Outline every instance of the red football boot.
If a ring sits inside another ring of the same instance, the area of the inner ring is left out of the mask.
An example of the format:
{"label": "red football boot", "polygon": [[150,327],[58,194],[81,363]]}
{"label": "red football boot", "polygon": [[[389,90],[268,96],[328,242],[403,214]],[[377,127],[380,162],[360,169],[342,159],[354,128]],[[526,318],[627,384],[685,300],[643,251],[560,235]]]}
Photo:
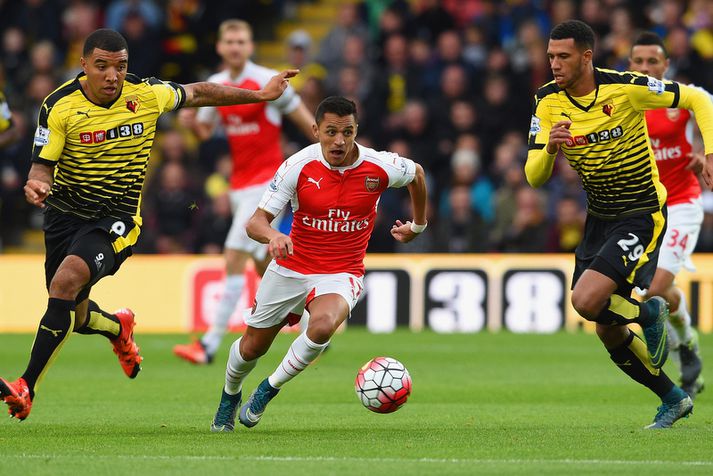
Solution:
{"label": "red football boot", "polygon": [[26,382],[22,377],[13,382],[9,382],[0,377],[0,396],[9,407],[8,412],[11,416],[23,421],[28,417],[32,407],[32,401],[30,395],[29,389]]}
{"label": "red football boot", "polygon": [[134,313],[128,308],[117,310],[114,314],[119,320],[121,324],[121,334],[116,338],[111,340],[114,352],[117,356],[124,372],[131,379],[135,378],[141,370],[140,364],[143,359],[139,353],[140,349],[135,342],[133,336],[133,328],[135,324]]}
{"label": "red football boot", "polygon": [[212,356],[208,355],[203,345],[200,340],[197,339],[190,344],[179,344],[174,346],[173,351],[176,356],[193,364],[202,365],[208,364],[212,362]]}

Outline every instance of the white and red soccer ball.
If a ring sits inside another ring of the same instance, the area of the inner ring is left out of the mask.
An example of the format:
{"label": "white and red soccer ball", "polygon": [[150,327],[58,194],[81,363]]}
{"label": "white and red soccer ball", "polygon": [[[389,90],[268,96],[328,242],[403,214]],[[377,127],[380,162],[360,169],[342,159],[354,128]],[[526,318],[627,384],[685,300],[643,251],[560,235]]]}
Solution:
{"label": "white and red soccer ball", "polygon": [[412,383],[410,375],[402,363],[395,359],[388,357],[376,357],[363,365],[356,376],[355,387],[357,395],[364,406],[371,411],[379,413],[390,413],[399,409],[407,400],[411,392]]}

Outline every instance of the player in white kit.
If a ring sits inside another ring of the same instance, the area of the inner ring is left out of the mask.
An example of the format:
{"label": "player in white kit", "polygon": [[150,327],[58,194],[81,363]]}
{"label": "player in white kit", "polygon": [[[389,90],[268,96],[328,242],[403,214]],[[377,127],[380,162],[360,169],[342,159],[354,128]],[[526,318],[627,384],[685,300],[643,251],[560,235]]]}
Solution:
{"label": "player in white kit", "polygon": [[[281,126],[282,116],[288,117],[311,141],[314,118],[290,85],[279,99],[272,102],[246,105],[201,108],[195,117],[190,116],[191,112],[185,112],[182,119],[193,129],[199,139],[205,140],[212,136],[215,124],[221,122],[230,147],[233,168],[230,179],[230,199],[233,212],[233,220],[225,244],[226,275],[224,290],[209,329],[201,339],[189,344],[179,344],[174,347],[174,353],[181,358],[195,364],[206,364],[211,362],[220,345],[245,284],[244,273],[248,262],[252,257],[258,274],[262,275],[267,264],[265,245],[252,240],[246,234],[245,227],[256,207],[265,188],[284,158],[281,146]],[[248,23],[240,20],[226,20],[221,24],[216,49],[226,65],[226,69],[210,77],[207,81],[248,89],[260,89],[275,73],[270,69],[257,65],[249,60],[254,48],[251,28]]]}
{"label": "player in white kit", "polygon": [[[646,122],[661,181],[667,189],[667,201],[668,213],[666,233],[661,248],[656,272],[648,292],[649,296],[661,296],[669,302],[670,309],[669,326],[669,340],[673,358],[679,362],[681,375],[681,388],[693,398],[703,389],[702,362],[699,353],[696,330],[691,326],[691,319],[682,290],[675,286],[675,277],[682,269],[695,270],[691,259],[699,234],[704,215],[698,174],[703,170],[705,159],[704,155],[694,152],[691,142],[691,112],[684,109],[659,109],[646,112]],[[633,45],[630,60],[630,69],[662,80],[669,65],[668,55],[660,36],[647,32],[641,34]]]}
{"label": "player in white kit", "polygon": [[[247,427],[256,426],[268,403],[279,391],[282,386],[297,375],[319,356],[336,330],[348,317],[363,290],[364,258],[368,242],[373,230],[380,194],[389,187],[408,187],[413,211],[413,221],[396,221],[390,232],[398,242],[409,242],[425,229],[427,195],[424,171],[419,164],[390,152],[379,152],[356,144],[357,116],[355,103],[342,97],[328,97],[317,108],[314,134],[319,143],[307,147],[289,158],[280,166],[248,224],[247,231],[252,238],[268,245],[269,255],[275,259],[269,265],[258,290],[252,314],[247,318],[247,331],[231,347],[219,406],[211,427],[213,432],[233,431],[236,412],[240,406],[240,422]],[[298,314],[306,307],[310,314],[307,330],[296,338],[280,364],[270,376],[261,382],[242,407],[242,382],[256,364],[259,357],[266,353],[290,312]],[[295,220],[289,237],[269,225],[288,203],[292,205]]]}

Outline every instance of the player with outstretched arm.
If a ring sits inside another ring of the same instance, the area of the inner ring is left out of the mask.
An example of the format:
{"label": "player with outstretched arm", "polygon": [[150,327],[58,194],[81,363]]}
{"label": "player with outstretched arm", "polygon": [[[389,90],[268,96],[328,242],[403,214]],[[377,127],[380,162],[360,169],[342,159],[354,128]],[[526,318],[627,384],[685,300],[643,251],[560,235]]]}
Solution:
{"label": "player with outstretched arm", "polygon": [[49,298],[45,314],[40,321],[25,372],[13,382],[0,378],[0,397],[8,405],[10,415],[20,420],[28,418],[38,384],[72,332],[102,335],[109,339],[126,375],[134,379],[139,372],[142,359],[133,337],[134,313],[126,308],[110,314],[89,298],[91,288],[102,278],[116,273],[137,242],[141,228],[140,204],[146,169],[159,117],[163,113],[187,107],[252,103],[273,100],[279,97],[297,71],[289,70],[276,75],[260,90],[249,90],[203,82],[181,85],[152,78],[142,79],[128,73],[129,54],[126,40],[115,30],[99,29],[90,34],[85,41],[80,61],[83,71],[75,78],[63,84],[46,98],[40,109],[32,156],[32,164],[24,190],[28,202],[45,210],[44,227],[46,252],[45,275]]}

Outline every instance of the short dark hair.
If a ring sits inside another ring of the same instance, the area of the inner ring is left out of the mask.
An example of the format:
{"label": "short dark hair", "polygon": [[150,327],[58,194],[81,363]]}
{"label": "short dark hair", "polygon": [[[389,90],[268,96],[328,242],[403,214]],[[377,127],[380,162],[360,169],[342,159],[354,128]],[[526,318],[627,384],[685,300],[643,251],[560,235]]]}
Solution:
{"label": "short dark hair", "polygon": [[342,96],[329,96],[322,101],[318,106],[316,110],[315,117],[316,123],[319,124],[322,120],[325,113],[334,113],[340,117],[344,117],[349,115],[353,115],[356,123],[358,121],[357,108],[354,102]]}
{"label": "short dark hair", "polygon": [[645,31],[647,32],[643,32],[637,37],[632,46],[647,46],[652,45],[659,46],[662,50],[665,57],[668,58],[669,56],[662,39],[659,35],[653,32]]}
{"label": "short dark hair", "polygon": [[550,34],[550,39],[555,40],[569,39],[570,38],[574,39],[575,45],[581,50],[589,49],[594,50],[595,42],[595,35],[590,26],[583,22],[578,20],[568,20],[557,25],[553,28]]}
{"label": "short dark hair", "polygon": [[86,38],[83,48],[83,56],[86,57],[90,55],[96,47],[97,48],[111,52],[117,52],[122,50],[126,50],[128,54],[128,46],[124,37],[116,31],[111,29],[97,29]]}

